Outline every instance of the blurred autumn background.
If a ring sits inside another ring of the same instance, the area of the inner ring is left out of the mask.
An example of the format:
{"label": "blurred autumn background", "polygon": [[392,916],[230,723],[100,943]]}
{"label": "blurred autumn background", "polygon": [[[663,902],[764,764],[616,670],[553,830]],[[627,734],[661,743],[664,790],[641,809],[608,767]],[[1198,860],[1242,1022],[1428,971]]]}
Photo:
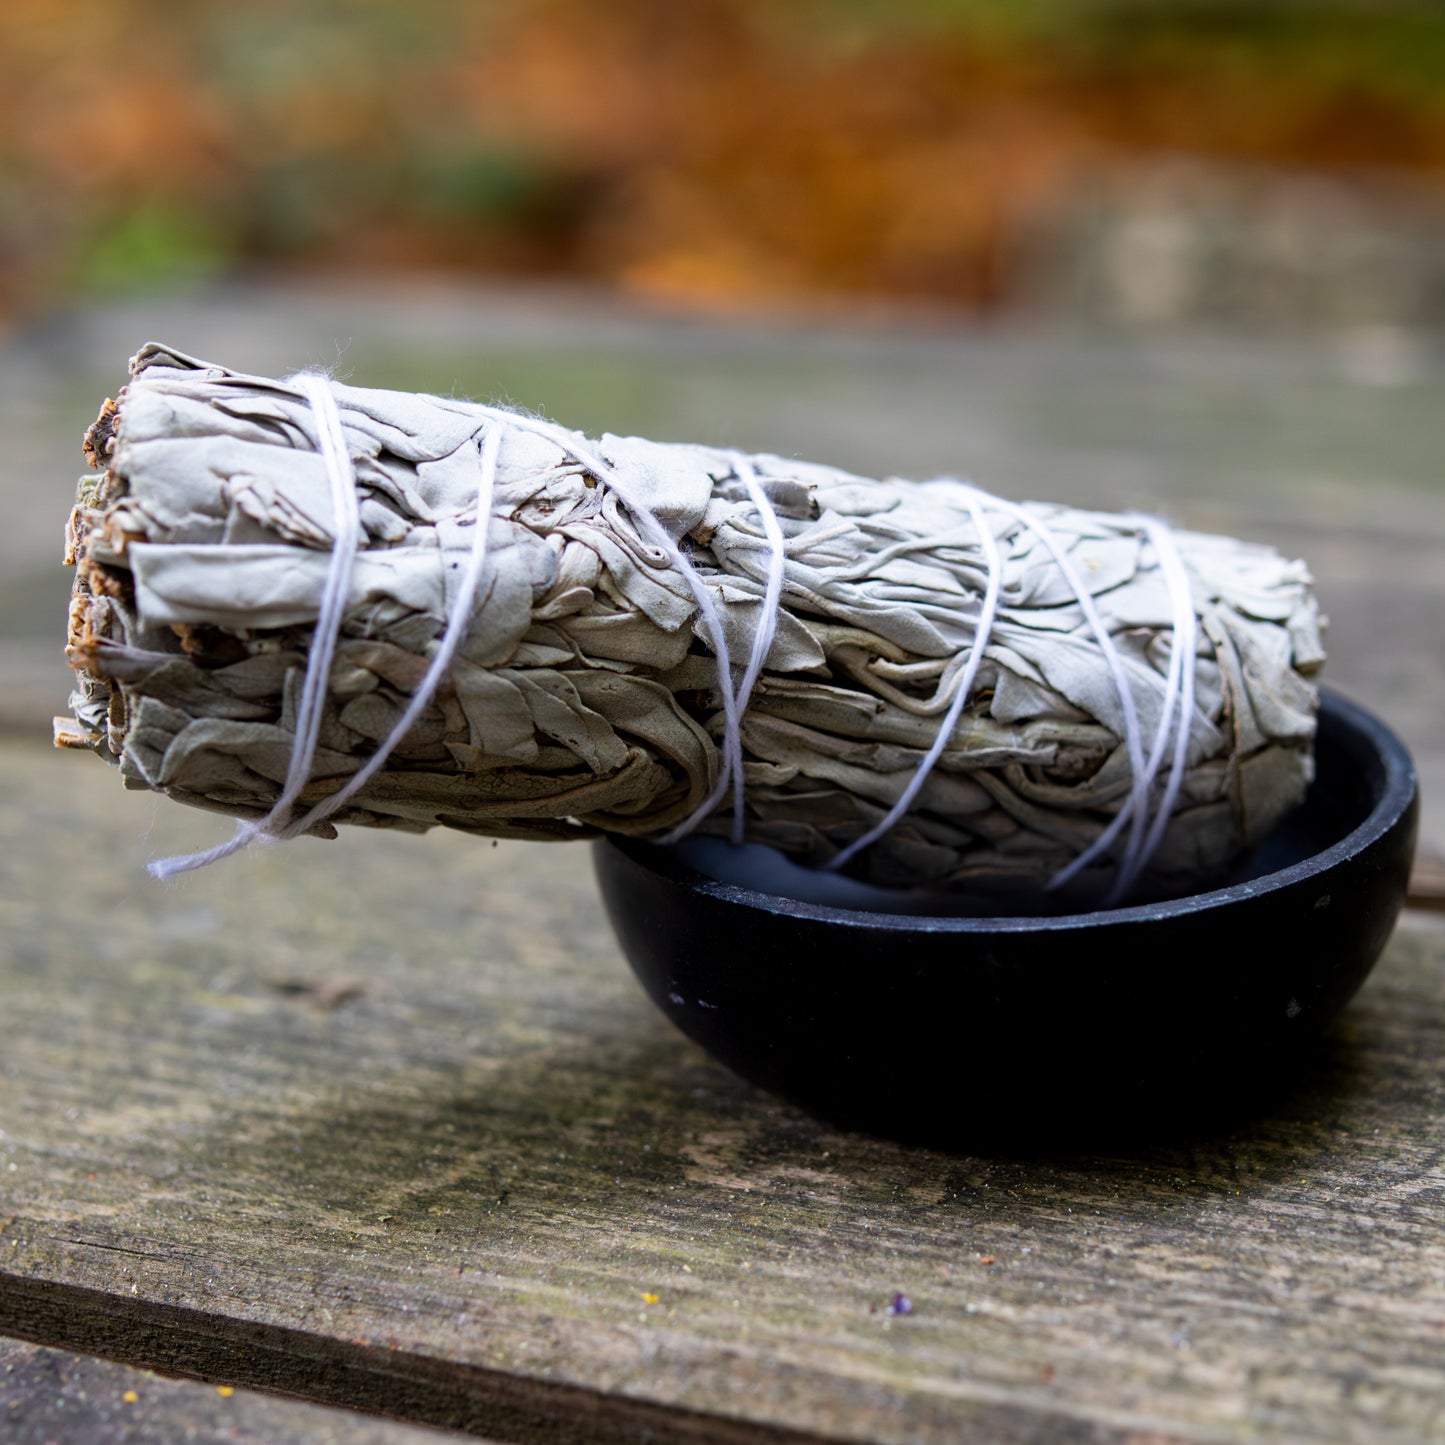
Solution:
{"label": "blurred autumn background", "polygon": [[361,276],[400,271],[566,279],[694,307],[906,307],[925,314],[1062,313],[1124,324],[1244,322],[1255,327],[1435,327],[1445,308],[1445,8],[1345,0],[1164,3],[1129,0],[383,0],[4,0],[0,31],[0,322],[33,316],[59,303],[124,296],[256,271]]}

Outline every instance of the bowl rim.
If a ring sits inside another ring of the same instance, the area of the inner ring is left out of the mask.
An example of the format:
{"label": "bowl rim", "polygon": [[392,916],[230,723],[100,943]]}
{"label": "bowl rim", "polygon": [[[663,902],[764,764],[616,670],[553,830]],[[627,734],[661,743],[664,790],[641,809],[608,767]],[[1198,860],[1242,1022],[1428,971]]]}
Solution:
{"label": "bowl rim", "polygon": [[[616,835],[599,840],[618,849],[633,862],[694,891],[722,901],[794,919],[897,932],[977,934],[1074,931],[1127,923],[1160,921],[1203,913],[1259,898],[1323,876],[1386,836],[1414,804],[1419,786],[1413,760],[1401,739],[1372,712],[1331,688],[1320,689],[1320,710],[1364,740],[1382,764],[1383,784],[1367,816],[1356,827],[1321,852],[1255,878],[1176,899],[1061,915],[960,916],[894,913],[821,904],[768,893],[711,877],[677,858],[675,854],[645,840]],[[652,856],[639,858],[634,846],[641,844]]]}

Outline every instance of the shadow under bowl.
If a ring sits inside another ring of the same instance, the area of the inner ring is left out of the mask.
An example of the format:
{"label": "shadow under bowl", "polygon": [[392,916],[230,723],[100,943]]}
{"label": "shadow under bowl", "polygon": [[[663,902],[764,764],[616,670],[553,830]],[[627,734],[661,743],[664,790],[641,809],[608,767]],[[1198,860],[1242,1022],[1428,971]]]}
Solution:
{"label": "shadow under bowl", "polygon": [[860,911],[775,896],[701,874],[667,848],[613,837],[593,846],[600,891],[622,948],[651,999],[682,1031],[738,1074],[836,1123],[920,1143],[1026,1149],[1069,1140],[1148,1137],[1248,1106],[1300,1069],[1303,1051],[1356,993],[1390,936],[1404,900],[1417,830],[1418,790],[1411,758],[1400,740],[1366,709],[1327,692],[1319,718],[1316,779],[1301,807],[1261,846],[1241,882],[1166,902],[1055,917],[945,917]]}

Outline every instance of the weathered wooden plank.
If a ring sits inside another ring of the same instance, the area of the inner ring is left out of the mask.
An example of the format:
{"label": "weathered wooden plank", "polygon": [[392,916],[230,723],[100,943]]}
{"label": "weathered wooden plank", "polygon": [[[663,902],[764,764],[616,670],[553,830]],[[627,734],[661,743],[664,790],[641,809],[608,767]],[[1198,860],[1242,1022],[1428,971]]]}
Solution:
{"label": "weathered wooden plank", "polygon": [[183,1440],[189,1445],[426,1445],[449,1438],[437,1432],[225,1385],[214,1386],[167,1378],[102,1359],[0,1338],[0,1433],[9,1445],[53,1445],[59,1441],[93,1441],[113,1445],[164,1445]]}
{"label": "weathered wooden plank", "polygon": [[[1232,1129],[1115,1158],[960,1158],[837,1133],[731,1079],[651,1014],[614,955],[579,850],[369,834],[258,852],[165,889],[143,879],[143,856],[216,836],[220,823],[120,791],[95,763],[13,743],[0,744],[0,1001],[0,1328],[139,1363],[387,1408],[410,1418],[521,1438],[731,1440],[746,1421],[804,1438],[871,1440],[1237,1439],[1244,1435],[1415,1441],[1445,1429],[1445,1231],[1441,1230],[1445,932],[1428,920],[1405,927],[1311,1080]],[[895,1040],[880,1040],[878,1068],[907,1067]],[[901,1289],[913,1312],[886,1313]]]}
{"label": "weathered wooden plank", "polygon": [[[955,1158],[838,1134],[730,1079],[648,1013],[606,938],[582,856],[566,851],[360,835],[254,856],[165,890],[144,881],[140,858],[218,837],[222,825],[121,793],[94,763],[0,742],[0,1329],[222,1383],[252,1384],[517,1439],[1189,1439],[1417,1440],[1445,1430],[1445,1245],[1441,1221],[1445,931],[1425,917],[1407,925],[1311,1081],[1232,1129],[1120,1158]],[[1439,367],[1385,391],[1356,385],[1326,357],[1227,345],[1103,345],[1061,336],[814,336],[671,329],[557,308],[417,298],[389,308],[314,294],[211,299],[202,310],[99,311],[0,354],[0,421],[8,439],[0,563],[0,728],[42,727],[65,691],[48,653],[67,580],[51,563],[79,426],[142,331],[211,336],[224,359],[270,371],[331,354],[331,335],[356,336],[357,381],[506,392],[584,424],[775,447],[915,475],[964,466],[999,489],[1114,505],[1172,503],[1175,520],[1264,538],[1310,558],[1331,616],[1331,678],[1390,717],[1416,749],[1426,783],[1425,835],[1445,849],[1445,664],[1440,642],[1445,504],[1436,489]],[[906,1067],[906,1047],[880,1039],[878,1068]],[[886,1313],[901,1288],[914,1312]]]}

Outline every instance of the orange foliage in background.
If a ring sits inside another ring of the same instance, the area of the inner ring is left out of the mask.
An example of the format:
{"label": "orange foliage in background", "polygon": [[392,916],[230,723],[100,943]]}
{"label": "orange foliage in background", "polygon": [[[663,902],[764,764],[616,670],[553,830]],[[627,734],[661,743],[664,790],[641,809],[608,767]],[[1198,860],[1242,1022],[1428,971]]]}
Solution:
{"label": "orange foliage in background", "polygon": [[754,302],[794,296],[903,296],[980,309],[1011,299],[1035,238],[1099,176],[1149,153],[1186,153],[1218,160],[1352,173],[1376,168],[1433,182],[1445,173],[1445,19],[1437,12],[1354,3],[1153,5],[1135,0],[904,0],[885,6],[827,0],[252,0],[243,6],[211,0],[7,0],[0,12],[0,310],[23,311],[80,292],[162,284],[254,263],[335,268],[419,267],[576,277],[689,300]]}

